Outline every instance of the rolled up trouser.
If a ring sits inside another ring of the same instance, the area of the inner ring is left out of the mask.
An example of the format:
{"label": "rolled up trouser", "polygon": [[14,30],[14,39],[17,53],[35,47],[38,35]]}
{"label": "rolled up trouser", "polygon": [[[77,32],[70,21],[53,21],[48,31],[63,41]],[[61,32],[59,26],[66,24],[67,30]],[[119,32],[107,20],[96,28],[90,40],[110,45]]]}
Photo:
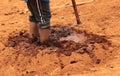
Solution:
{"label": "rolled up trouser", "polygon": [[41,28],[50,28],[50,21],[51,15],[49,2],[45,2],[41,0],[28,0],[27,4],[29,11],[30,9],[31,14],[29,18],[29,20],[33,22],[37,22],[38,27]]}

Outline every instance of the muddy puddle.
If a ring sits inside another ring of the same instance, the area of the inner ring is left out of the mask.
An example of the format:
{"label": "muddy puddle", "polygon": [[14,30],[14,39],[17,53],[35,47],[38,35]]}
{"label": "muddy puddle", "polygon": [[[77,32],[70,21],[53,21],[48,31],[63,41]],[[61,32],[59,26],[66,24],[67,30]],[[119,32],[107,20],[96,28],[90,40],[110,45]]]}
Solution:
{"label": "muddy puddle", "polygon": [[[80,54],[85,54],[85,53],[89,55],[89,56],[93,61],[94,63],[99,64],[101,61],[101,59],[96,56],[95,51],[94,49],[96,48],[96,44],[98,44],[103,48],[101,49],[107,50],[111,44],[110,41],[107,40],[105,36],[100,36],[93,34],[87,33],[86,31],[76,30],[75,29],[64,26],[60,27],[55,26],[51,28],[52,31],[49,37],[49,39],[46,43],[42,44],[38,44],[37,42],[31,43],[29,41],[29,36],[28,31],[24,30],[19,32],[19,33],[14,34],[11,36],[9,36],[7,47],[13,47],[16,51],[17,54],[22,54],[26,56],[35,56],[40,52],[42,52],[43,55],[47,54],[56,53],[56,54],[58,57],[58,59],[61,55],[70,56],[74,52]],[[61,64],[61,68],[63,68],[62,63]],[[73,63],[75,62],[70,62]],[[61,63],[61,60],[60,61]]]}

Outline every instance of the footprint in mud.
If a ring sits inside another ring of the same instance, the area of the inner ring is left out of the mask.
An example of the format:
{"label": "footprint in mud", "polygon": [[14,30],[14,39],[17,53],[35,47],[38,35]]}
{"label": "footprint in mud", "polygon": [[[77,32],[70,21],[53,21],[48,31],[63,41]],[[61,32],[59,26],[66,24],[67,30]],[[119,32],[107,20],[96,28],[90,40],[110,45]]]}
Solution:
{"label": "footprint in mud", "polygon": [[[51,28],[51,33],[48,40],[45,44],[40,45],[36,45],[36,43],[29,43],[29,41],[28,32],[26,31],[19,31],[21,32],[17,34],[9,37],[7,46],[9,47],[13,47],[16,51],[24,55],[34,56],[38,54],[39,52],[39,50],[44,51],[44,52],[44,54],[49,53],[47,54],[56,53],[58,57],[62,54],[66,55],[67,56],[71,56],[72,52],[77,52],[75,53],[82,54],[87,53],[92,60],[97,64],[101,63],[100,62],[100,58],[99,60],[93,51],[95,47],[95,44],[99,44],[103,46],[104,48],[102,49],[106,49],[109,47],[105,48],[105,46],[110,46],[111,44],[106,38],[105,36],[100,36],[92,34],[90,34],[84,31],[79,30],[75,30],[69,27],[64,26],[58,27],[59,26],[55,26]],[[73,63],[75,62],[70,62]],[[43,50],[47,50],[45,51]]]}

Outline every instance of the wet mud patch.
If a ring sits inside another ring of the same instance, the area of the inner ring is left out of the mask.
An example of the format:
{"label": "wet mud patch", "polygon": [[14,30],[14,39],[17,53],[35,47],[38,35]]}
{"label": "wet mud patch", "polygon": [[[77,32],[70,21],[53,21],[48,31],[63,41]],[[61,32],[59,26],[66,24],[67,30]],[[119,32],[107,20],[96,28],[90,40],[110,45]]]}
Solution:
{"label": "wet mud patch", "polygon": [[[62,69],[63,67],[64,69],[64,64],[63,64],[61,59],[61,55],[70,56],[71,56],[73,52],[82,55],[87,54],[95,64],[99,64],[103,59],[100,57],[99,58],[99,52],[102,52],[103,55],[100,55],[101,56],[106,55],[106,51],[95,50],[97,49],[96,45],[102,46],[101,47],[101,49],[106,50],[108,50],[111,45],[111,42],[107,40],[108,39],[104,36],[101,36],[89,33],[88,33],[84,30],[76,30],[72,28],[64,26],[58,27],[59,26],[55,26],[51,28],[51,33],[49,37],[49,40],[47,41],[43,44],[38,44],[37,42],[31,43],[29,41],[29,36],[28,31],[24,30],[19,32],[20,33],[11,33],[14,35],[9,36],[8,43],[7,42],[7,47],[13,47],[16,51],[17,54],[23,54],[25,56],[37,56],[37,54],[42,52],[43,57],[46,54],[56,53],[57,58],[58,56],[59,63]],[[74,60],[69,63],[72,64],[79,62]]]}

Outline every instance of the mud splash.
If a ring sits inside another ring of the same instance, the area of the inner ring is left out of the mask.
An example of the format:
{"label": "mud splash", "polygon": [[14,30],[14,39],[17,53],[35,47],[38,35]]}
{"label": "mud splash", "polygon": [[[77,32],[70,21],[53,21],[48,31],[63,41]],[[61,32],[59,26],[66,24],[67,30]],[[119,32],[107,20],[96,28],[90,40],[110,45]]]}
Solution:
{"label": "mud splash", "polygon": [[[36,43],[29,43],[29,38],[28,31],[25,30],[21,31],[18,33],[11,36],[9,36],[7,47],[13,47],[16,51],[16,53],[25,55],[26,56],[36,56],[41,50],[43,54],[43,55],[47,53],[47,54],[56,53],[58,57],[60,62],[61,68],[64,68],[64,64],[63,66],[62,61],[59,57],[60,57],[62,53],[63,54],[67,56],[71,56],[72,52],[77,52],[75,53],[82,54],[87,53],[92,60],[97,64],[99,64],[101,61],[101,59],[97,58],[97,57],[94,51],[95,47],[95,44],[97,44],[101,45],[103,49],[107,50],[111,44],[110,41],[107,40],[105,36],[99,36],[94,34],[90,34],[85,31],[76,30],[68,27],[63,26],[61,27],[56,27],[56,26],[51,28],[52,31],[49,37],[49,39],[45,44],[39,45]],[[71,64],[76,62],[74,61],[72,61]]]}

